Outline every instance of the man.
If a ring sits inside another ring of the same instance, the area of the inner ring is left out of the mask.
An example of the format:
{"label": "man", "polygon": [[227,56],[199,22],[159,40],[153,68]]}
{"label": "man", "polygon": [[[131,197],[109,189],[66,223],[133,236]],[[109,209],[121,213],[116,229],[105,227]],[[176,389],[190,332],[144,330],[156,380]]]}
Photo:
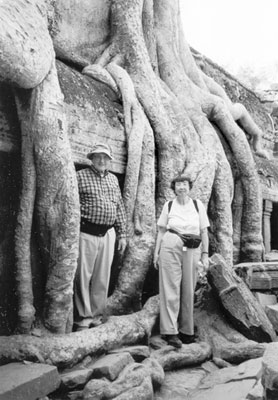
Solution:
{"label": "man", "polygon": [[77,175],[81,210],[80,243],[78,264],[75,282],[75,291],[74,295],[75,305],[75,330],[86,329],[100,325],[103,321],[108,292],[111,267],[113,259],[116,234],[118,241],[118,251],[123,255],[126,245],[126,215],[117,178],[107,170],[112,159],[110,148],[105,144],[96,144],[87,156],[92,163],[90,167],[78,171]]}

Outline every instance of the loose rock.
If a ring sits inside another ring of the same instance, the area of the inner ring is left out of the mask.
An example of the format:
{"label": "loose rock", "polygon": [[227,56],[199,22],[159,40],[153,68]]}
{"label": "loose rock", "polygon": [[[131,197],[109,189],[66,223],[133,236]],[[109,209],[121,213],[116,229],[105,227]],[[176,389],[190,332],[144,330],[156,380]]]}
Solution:
{"label": "loose rock", "polygon": [[126,365],[133,363],[134,361],[129,353],[119,353],[115,354],[110,354],[100,358],[93,364],[92,369],[92,378],[108,378],[109,380],[113,381],[118,377],[120,373]]}

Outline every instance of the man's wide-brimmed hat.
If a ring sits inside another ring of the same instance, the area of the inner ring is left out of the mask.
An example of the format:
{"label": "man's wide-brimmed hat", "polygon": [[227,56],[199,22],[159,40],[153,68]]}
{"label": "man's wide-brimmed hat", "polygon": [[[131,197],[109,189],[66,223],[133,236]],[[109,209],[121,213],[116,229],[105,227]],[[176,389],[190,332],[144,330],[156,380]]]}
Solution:
{"label": "man's wide-brimmed hat", "polygon": [[111,160],[113,159],[111,154],[111,150],[109,146],[107,144],[103,144],[101,143],[93,146],[92,150],[87,154],[87,158],[89,158],[90,159],[93,154],[102,153],[106,154]]}

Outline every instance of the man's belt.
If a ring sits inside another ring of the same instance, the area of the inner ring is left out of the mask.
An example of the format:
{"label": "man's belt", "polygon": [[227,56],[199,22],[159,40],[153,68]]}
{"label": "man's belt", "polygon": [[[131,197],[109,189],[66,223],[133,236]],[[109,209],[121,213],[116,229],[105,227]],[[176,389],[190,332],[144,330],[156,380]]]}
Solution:
{"label": "man's belt", "polygon": [[107,231],[113,227],[113,225],[109,225],[99,224],[92,223],[82,218],[81,220],[80,229],[81,232],[89,234],[94,236],[98,236],[103,237],[107,232]]}

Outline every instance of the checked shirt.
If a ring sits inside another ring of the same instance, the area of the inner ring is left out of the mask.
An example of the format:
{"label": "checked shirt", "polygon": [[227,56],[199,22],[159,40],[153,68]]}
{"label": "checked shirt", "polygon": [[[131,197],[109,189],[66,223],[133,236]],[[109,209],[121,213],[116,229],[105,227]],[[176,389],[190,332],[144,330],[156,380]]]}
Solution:
{"label": "checked shirt", "polygon": [[83,169],[77,172],[77,176],[79,192],[81,212],[81,217],[92,223],[103,225],[114,225],[118,238],[126,238],[126,214],[119,186],[116,176],[106,170],[105,176],[101,176],[99,172],[92,166],[91,167]]}

